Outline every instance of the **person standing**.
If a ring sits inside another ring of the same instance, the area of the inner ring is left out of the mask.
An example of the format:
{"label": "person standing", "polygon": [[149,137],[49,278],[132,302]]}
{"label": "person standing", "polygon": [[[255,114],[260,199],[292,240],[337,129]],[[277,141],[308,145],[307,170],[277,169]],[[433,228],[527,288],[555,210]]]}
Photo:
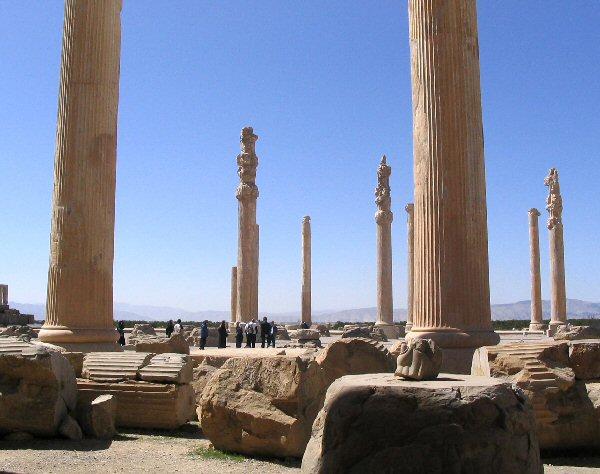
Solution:
{"label": "person standing", "polygon": [[205,320],[201,325],[200,332],[200,350],[204,350],[209,333],[208,325],[208,321]]}
{"label": "person standing", "polygon": [[276,336],[277,336],[278,328],[275,322],[276,321],[272,321],[270,325],[271,329],[270,334],[270,338],[268,342],[268,346],[267,347],[272,344],[273,348],[275,348]]}
{"label": "person standing", "polygon": [[269,347],[269,343],[271,330],[271,326],[268,321],[267,317],[263,317],[263,319],[260,325],[261,335],[261,348]]}
{"label": "person standing", "polygon": [[169,320],[167,324],[165,329],[166,337],[169,338],[172,334],[174,330],[174,325],[173,320]]}
{"label": "person standing", "polygon": [[236,348],[241,348],[243,341],[244,333],[243,326],[238,322],[240,321],[236,322],[236,338],[235,340],[236,344]]}
{"label": "person standing", "polygon": [[218,331],[219,339],[218,348],[224,348],[228,347],[226,342],[228,333],[226,323],[225,321],[222,321],[221,325],[219,326]]}
{"label": "person standing", "polygon": [[301,323],[300,328],[303,329],[309,329],[309,327],[308,323],[304,321],[304,322]]}
{"label": "person standing", "polygon": [[177,321],[174,327],[173,333],[175,334],[179,334],[182,332],[182,328],[181,319],[177,319]]}
{"label": "person standing", "polygon": [[124,346],[125,344],[125,336],[124,332],[125,326],[123,321],[119,321],[118,325],[117,326],[117,330],[119,334],[119,341],[118,341],[121,346]]}
{"label": "person standing", "polygon": [[254,319],[253,319],[248,323],[247,322],[246,326],[247,347],[253,348],[255,347],[256,339],[256,333],[258,329],[258,327]]}

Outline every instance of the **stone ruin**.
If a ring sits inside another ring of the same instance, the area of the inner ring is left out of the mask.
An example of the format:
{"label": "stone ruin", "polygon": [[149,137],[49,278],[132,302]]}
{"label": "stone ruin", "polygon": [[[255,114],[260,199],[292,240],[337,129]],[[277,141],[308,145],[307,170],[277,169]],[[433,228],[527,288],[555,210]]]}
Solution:
{"label": "stone ruin", "polygon": [[4,285],[0,285],[0,326],[5,326],[14,325],[23,326],[35,323],[34,315],[20,313],[18,310],[9,308],[8,295],[8,285],[2,284]]}

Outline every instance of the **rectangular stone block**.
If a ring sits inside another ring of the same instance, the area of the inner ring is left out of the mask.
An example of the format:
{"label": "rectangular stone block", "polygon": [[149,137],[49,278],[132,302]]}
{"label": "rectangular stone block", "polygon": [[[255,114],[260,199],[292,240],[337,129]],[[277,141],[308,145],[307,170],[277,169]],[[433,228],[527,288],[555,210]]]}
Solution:
{"label": "rectangular stone block", "polygon": [[148,364],[154,354],[142,352],[93,352],[85,355],[81,374],[83,378],[89,379],[99,382],[114,382],[139,379],[139,370]]}
{"label": "rectangular stone block", "polygon": [[97,397],[104,394],[114,395],[116,402],[116,426],[121,427],[156,429],[175,429],[195,418],[195,398],[193,389],[191,385],[159,384],[147,382],[130,381],[118,383],[103,383],[78,378],[77,383],[79,402],[89,404]]}

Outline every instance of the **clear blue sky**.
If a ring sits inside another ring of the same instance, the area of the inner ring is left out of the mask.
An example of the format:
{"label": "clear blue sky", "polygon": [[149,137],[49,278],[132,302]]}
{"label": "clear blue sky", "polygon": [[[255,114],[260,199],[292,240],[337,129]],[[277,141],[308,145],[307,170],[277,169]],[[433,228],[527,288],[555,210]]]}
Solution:
{"label": "clear blue sky", "polygon": [[[313,216],[313,309],[323,309],[375,306],[375,233],[373,193],[379,156],[386,152],[392,167],[394,290],[396,308],[406,306],[406,231],[404,205],[412,199],[412,129],[407,0],[301,2],[281,1],[125,0],[122,17],[122,53],[118,149],[115,301],[176,306],[188,309],[229,309],[230,267],[236,263],[237,236],[236,167],[240,128],[251,124],[259,136],[259,221],[261,228],[260,298],[262,311],[298,310],[300,303],[300,237],[302,215]],[[528,208],[538,207],[546,220],[544,177],[551,166],[559,167],[563,192],[568,296],[600,301],[598,238],[600,165],[600,2],[589,0],[479,0],[479,25],[487,173],[489,237],[492,303],[529,299]],[[44,302],[48,262],[52,181],[63,8],[60,0],[0,0],[0,132],[1,196],[0,282],[9,284],[14,302]],[[548,236],[541,227],[543,298],[549,297]]]}

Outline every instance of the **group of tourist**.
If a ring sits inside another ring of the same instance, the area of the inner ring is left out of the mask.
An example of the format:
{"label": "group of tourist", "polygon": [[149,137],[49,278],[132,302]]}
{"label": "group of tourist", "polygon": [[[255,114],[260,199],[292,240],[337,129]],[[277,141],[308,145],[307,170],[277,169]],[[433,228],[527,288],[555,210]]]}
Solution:
{"label": "group of tourist", "polygon": [[173,323],[173,320],[169,320],[165,328],[166,337],[170,338],[172,334],[180,334],[183,328],[182,324],[181,319],[177,319],[176,323]]}
{"label": "group of tourist", "polygon": [[274,321],[268,322],[268,318],[265,316],[260,324],[254,319],[246,323],[236,322],[236,348],[241,348],[243,343],[244,333],[246,336],[246,343],[245,347],[250,348],[255,348],[257,336],[260,334],[262,348],[275,347],[278,328]]}

